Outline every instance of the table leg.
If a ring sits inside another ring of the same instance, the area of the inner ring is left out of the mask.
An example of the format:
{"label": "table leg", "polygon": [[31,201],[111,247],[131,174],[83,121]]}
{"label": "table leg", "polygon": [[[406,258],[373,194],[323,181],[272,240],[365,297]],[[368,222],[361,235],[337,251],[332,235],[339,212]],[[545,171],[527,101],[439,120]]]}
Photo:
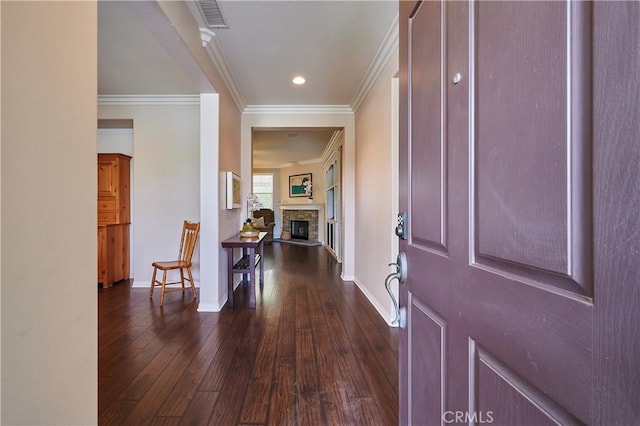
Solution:
{"label": "table leg", "polygon": [[261,292],[262,292],[264,285],[264,256],[263,252],[264,240],[262,240],[259,245],[260,263],[259,269],[260,277],[260,288]]}
{"label": "table leg", "polygon": [[255,308],[255,286],[256,282],[255,265],[255,248],[251,247],[249,249],[249,267],[250,273],[249,292],[250,296],[249,303],[249,308]]}
{"label": "table leg", "polygon": [[233,264],[234,266],[233,257],[233,248],[226,248],[227,255],[228,271],[228,300],[227,304],[229,308],[234,308],[233,282]]}
{"label": "table leg", "polygon": [[[248,282],[248,275],[247,273],[243,273],[242,276],[242,283],[244,284]],[[247,255],[247,249],[248,248],[244,247],[242,249],[242,257],[246,257]]]}

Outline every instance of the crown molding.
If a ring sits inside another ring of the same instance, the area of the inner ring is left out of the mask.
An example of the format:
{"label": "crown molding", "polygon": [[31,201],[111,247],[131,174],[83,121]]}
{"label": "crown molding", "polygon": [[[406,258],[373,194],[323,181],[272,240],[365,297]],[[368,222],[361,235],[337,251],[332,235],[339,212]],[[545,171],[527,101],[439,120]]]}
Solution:
{"label": "crown molding", "polygon": [[246,102],[239,86],[237,83],[220,47],[219,46],[215,37],[215,33],[205,28],[200,28],[201,39],[203,43],[203,46],[211,58],[214,65],[218,71],[225,85],[229,91],[239,111],[243,111],[246,106]]}
{"label": "crown molding", "polygon": [[211,40],[215,37],[215,33],[212,31],[206,28],[200,28],[200,33],[202,45],[204,47],[206,47]]}
{"label": "crown molding", "polygon": [[351,109],[356,112],[373,86],[375,82],[399,46],[399,16],[397,13],[394,19],[374,57],[365,74],[351,102]]}
{"label": "crown molding", "polygon": [[200,95],[98,95],[98,106],[130,106],[159,105],[200,105]]}
{"label": "crown molding", "polygon": [[350,106],[346,105],[247,105],[243,111],[243,115],[264,114],[353,114],[353,111]]}
{"label": "crown molding", "polygon": [[319,158],[315,158],[304,160],[298,161],[298,164],[303,165],[307,165],[320,163],[322,162],[322,158],[320,156]]}

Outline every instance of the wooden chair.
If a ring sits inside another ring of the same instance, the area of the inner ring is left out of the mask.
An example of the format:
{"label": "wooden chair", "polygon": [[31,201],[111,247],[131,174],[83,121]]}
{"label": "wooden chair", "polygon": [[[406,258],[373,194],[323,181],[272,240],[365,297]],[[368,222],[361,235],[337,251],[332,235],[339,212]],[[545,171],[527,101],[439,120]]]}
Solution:
{"label": "wooden chair", "polygon": [[[178,256],[178,260],[157,262],[153,262],[152,266],[154,267],[150,292],[150,298],[152,298],[155,286],[162,286],[161,290],[160,305],[163,306],[164,298],[166,292],[181,291],[185,292],[185,280],[190,281],[192,294],[196,299],[196,294],[191,269],[192,263],[191,259],[195,248],[199,233],[200,224],[184,221]],[[181,281],[167,282],[167,271],[179,270]],[[156,279],[157,270],[163,271],[163,277],[161,282]],[[177,284],[182,283],[182,287],[171,288],[167,289],[166,286],[170,284]],[[183,274],[186,269],[188,278]]]}

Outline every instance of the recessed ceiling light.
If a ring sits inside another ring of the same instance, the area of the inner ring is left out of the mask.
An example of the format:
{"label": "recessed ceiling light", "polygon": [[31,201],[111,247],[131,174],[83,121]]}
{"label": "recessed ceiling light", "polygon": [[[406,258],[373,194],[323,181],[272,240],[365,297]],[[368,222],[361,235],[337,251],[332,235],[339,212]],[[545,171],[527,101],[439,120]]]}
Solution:
{"label": "recessed ceiling light", "polygon": [[303,76],[297,75],[299,76],[295,76],[292,80],[292,84],[293,83],[297,85],[301,85],[305,83],[306,81],[306,80]]}

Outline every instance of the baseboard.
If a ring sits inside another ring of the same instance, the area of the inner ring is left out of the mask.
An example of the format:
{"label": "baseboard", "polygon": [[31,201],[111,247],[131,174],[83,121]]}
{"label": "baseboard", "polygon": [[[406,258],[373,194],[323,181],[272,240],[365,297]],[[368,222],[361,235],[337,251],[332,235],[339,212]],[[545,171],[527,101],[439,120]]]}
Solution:
{"label": "baseboard", "polygon": [[369,301],[374,307],[379,314],[387,324],[388,326],[393,327],[399,326],[391,324],[393,314],[388,312],[381,306],[379,304],[376,299],[372,297],[372,296],[364,285],[356,278],[354,278],[353,281],[356,285],[362,292]]}
{"label": "baseboard", "polygon": [[221,311],[225,304],[221,305],[209,303],[199,303],[198,305],[197,312],[204,312],[202,313],[209,312],[216,313]]}
{"label": "baseboard", "polygon": [[350,275],[345,275],[341,274],[341,279],[344,281],[355,281],[355,277]]}

